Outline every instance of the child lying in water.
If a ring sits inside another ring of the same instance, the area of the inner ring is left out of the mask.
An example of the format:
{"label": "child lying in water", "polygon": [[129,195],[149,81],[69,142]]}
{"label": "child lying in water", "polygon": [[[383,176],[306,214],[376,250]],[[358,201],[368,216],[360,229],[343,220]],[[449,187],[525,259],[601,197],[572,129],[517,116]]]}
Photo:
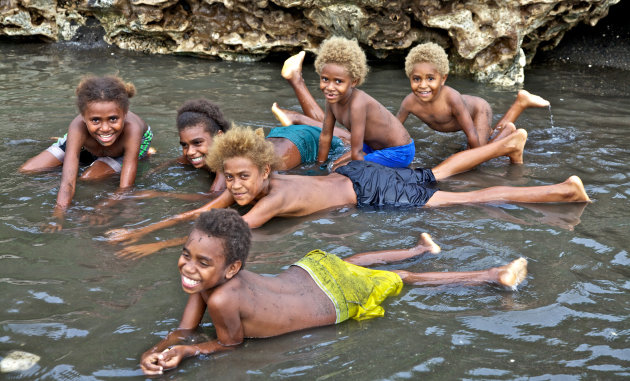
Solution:
{"label": "child lying in water", "polygon": [[[458,272],[416,273],[400,270],[386,271],[369,269],[362,266],[400,261],[427,252],[438,253],[440,249],[427,234],[423,234],[417,246],[411,249],[363,253],[343,259],[319,250],[314,250],[277,276],[264,276],[243,269],[249,252],[251,234],[247,224],[234,210],[213,210],[201,214],[187,240],[178,262],[182,288],[189,296],[179,327],[142,355],[140,366],[146,375],[155,375],[178,366],[184,358],[204,354],[209,354],[233,349],[247,338],[263,338],[315,327],[340,323],[350,318],[362,320],[385,315],[380,305],[386,298],[400,293],[404,283],[414,285],[473,284],[492,283],[513,288],[525,278],[527,271],[527,261],[522,257],[507,265],[479,271]],[[198,328],[207,309],[218,337],[214,340],[186,345],[181,342]]]}
{"label": "child lying in water", "polygon": [[403,99],[397,117],[403,124],[410,113],[416,116],[434,130],[442,132],[464,131],[468,141],[468,147],[473,148],[487,144],[489,141],[507,136],[513,132],[511,126],[525,109],[532,107],[545,107],[550,105],[547,100],[523,90],[519,91],[514,102],[495,127],[496,135],[490,139],[494,132],[491,128],[492,110],[488,102],[481,98],[476,96],[460,94],[457,90],[445,85],[449,70],[449,64],[447,55],[443,48],[434,43],[424,43],[413,48],[408,54],[405,61],[405,72],[410,81],[412,92]]}
{"label": "child lying in water", "polygon": [[216,139],[208,156],[208,164],[212,168],[225,174],[227,190],[214,200],[202,207],[135,230],[120,229],[108,231],[110,242],[133,242],[145,234],[174,224],[180,221],[196,219],[202,212],[217,208],[226,208],[235,203],[242,206],[249,205],[253,206],[244,216],[244,220],[253,228],[261,226],[274,217],[295,217],[308,215],[323,210],[350,205],[392,205],[399,206],[434,207],[468,203],[511,202],[531,203],[550,202],[587,202],[589,199],[579,178],[574,175],[561,184],[531,187],[517,187],[499,186],[467,192],[448,192],[435,189],[435,182],[468,170],[490,159],[506,155],[516,162],[521,162],[527,134],[522,128],[507,137],[484,146],[456,153],[433,169],[390,168],[364,161],[353,161],[327,176],[282,175],[271,172],[276,159],[272,145],[250,129],[236,127]]}

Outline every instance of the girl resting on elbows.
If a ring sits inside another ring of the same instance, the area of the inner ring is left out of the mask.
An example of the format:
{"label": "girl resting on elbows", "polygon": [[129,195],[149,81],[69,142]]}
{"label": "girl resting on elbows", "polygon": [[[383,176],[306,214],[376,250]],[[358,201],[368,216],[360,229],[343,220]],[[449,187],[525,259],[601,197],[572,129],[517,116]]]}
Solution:
{"label": "girl resting on elbows", "polygon": [[84,180],[96,180],[120,172],[120,189],[130,188],[135,182],[138,160],[147,155],[153,135],[149,126],[138,116],[129,110],[129,98],[133,97],[136,91],[133,84],[123,82],[118,76],[107,76],[101,77],[89,76],[83,78],[76,89],[78,114],[70,123],[67,134],[47,149],[29,160],[20,167],[20,172],[39,172],[63,165],[61,184],[59,188],[54,214],[58,221],[49,225],[49,230],[60,230],[64,214],[71,202],[74,195],[79,167],[79,163],[90,164],[79,177]]}

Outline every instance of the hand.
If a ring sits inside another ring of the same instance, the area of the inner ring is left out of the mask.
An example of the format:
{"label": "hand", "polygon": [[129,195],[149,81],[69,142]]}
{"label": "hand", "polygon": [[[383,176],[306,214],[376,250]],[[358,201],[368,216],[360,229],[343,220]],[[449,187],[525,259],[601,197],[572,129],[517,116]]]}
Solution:
{"label": "hand", "polygon": [[124,243],[129,244],[138,241],[141,236],[137,231],[128,229],[113,229],[106,232],[107,239],[112,243]]}
{"label": "hand", "polygon": [[85,222],[90,223],[88,224],[92,226],[97,225],[102,225],[106,223],[110,220],[111,216],[103,214],[103,213],[96,212],[88,215],[83,215],[81,218],[81,222]]}
{"label": "hand", "polygon": [[128,246],[121,250],[115,253],[116,257],[123,259],[130,259],[135,260],[152,254],[162,249],[163,247],[162,241],[154,243],[135,245]]}
{"label": "hand", "polygon": [[147,375],[159,375],[163,374],[163,367],[158,364],[160,352],[148,352],[143,355],[141,359],[140,366],[143,372]]}

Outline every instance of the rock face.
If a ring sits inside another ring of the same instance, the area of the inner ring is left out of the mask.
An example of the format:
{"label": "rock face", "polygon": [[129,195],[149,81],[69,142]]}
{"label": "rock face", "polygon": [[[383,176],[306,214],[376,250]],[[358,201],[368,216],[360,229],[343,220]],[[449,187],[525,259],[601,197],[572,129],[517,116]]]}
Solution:
{"label": "rock face", "polygon": [[579,23],[596,24],[618,0],[381,0],[300,0],[0,0],[0,36],[28,36],[53,41],[75,40],[83,28],[101,24],[104,42],[126,49],[161,54],[186,54],[217,57],[227,60],[257,60],[278,52],[316,51],[321,41],[331,35],[341,35],[350,38],[356,38],[370,56],[382,59],[395,55],[399,60],[414,44],[433,40],[448,50],[453,72],[472,74],[478,80],[503,85],[521,84],[524,79],[523,69],[539,49],[549,49],[555,47],[567,31]]}

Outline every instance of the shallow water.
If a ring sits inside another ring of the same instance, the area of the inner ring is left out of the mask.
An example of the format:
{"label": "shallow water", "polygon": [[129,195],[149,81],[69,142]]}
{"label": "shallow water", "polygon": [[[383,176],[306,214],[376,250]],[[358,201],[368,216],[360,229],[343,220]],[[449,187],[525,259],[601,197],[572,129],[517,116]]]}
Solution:
{"label": "shallow water", "polygon": [[[400,295],[387,301],[385,318],[303,331],[271,339],[249,340],[236,351],[188,360],[163,378],[189,380],[210,378],[248,380],[276,378],[333,379],[444,379],[610,379],[630,376],[629,217],[626,201],[630,195],[630,85],[627,72],[567,65],[529,68],[525,88],[551,101],[553,120],[547,108],[526,110],[517,123],[530,132],[523,166],[512,166],[502,157],[442,183],[440,189],[457,191],[497,185],[537,185],[561,182],[574,173],[582,178],[593,203],[588,205],[491,205],[412,210],[346,208],[297,219],[275,219],[256,232],[248,269],[272,275],[317,247],[344,256],[363,251],[410,247],[422,232],[430,232],[443,252],[383,268],[416,271],[474,270],[501,265],[521,256],[528,258],[530,275],[516,293],[492,286],[406,287]],[[241,125],[267,128],[278,125],[270,111],[271,102],[299,110],[291,90],[280,76],[280,63],[237,64],[184,57],[149,56],[113,50],[82,50],[72,45],[0,44],[0,209],[0,293],[4,301],[0,313],[0,358],[17,349],[41,355],[41,361],[28,371],[3,374],[2,379],[105,379],[142,377],[138,364],[140,354],[177,326],[186,299],[175,268],[180,249],[175,247],[136,261],[115,258],[119,246],[103,242],[106,229],[146,224],[202,204],[172,199],[126,200],[109,211],[110,221],[91,227],[80,219],[117,187],[117,177],[97,183],[80,183],[62,233],[42,234],[41,227],[50,217],[60,179],[60,171],[28,176],[16,172],[19,165],[51,144],[49,137],[62,135],[75,112],[74,89],[83,73],[118,74],[137,85],[138,95],[132,99],[132,109],[153,127],[158,154],[140,164],[136,188],[193,193],[206,191],[210,184],[207,174],[175,167],[147,176],[148,170],[180,154],[174,120],[177,107],[188,98],[205,97],[217,101],[230,119]],[[417,143],[416,165],[430,167],[466,146],[463,134],[438,134],[412,118],[405,123]],[[394,112],[409,89],[400,64],[373,67],[363,88]],[[513,101],[517,89],[500,89],[451,76],[447,83],[461,92],[482,95],[494,108],[496,121]],[[185,223],[144,237],[143,243],[186,235],[191,225]],[[305,78],[313,92],[317,82],[311,65],[305,66]],[[213,327],[208,321],[200,334],[212,337]],[[307,166],[293,172],[319,173],[317,167]]]}

